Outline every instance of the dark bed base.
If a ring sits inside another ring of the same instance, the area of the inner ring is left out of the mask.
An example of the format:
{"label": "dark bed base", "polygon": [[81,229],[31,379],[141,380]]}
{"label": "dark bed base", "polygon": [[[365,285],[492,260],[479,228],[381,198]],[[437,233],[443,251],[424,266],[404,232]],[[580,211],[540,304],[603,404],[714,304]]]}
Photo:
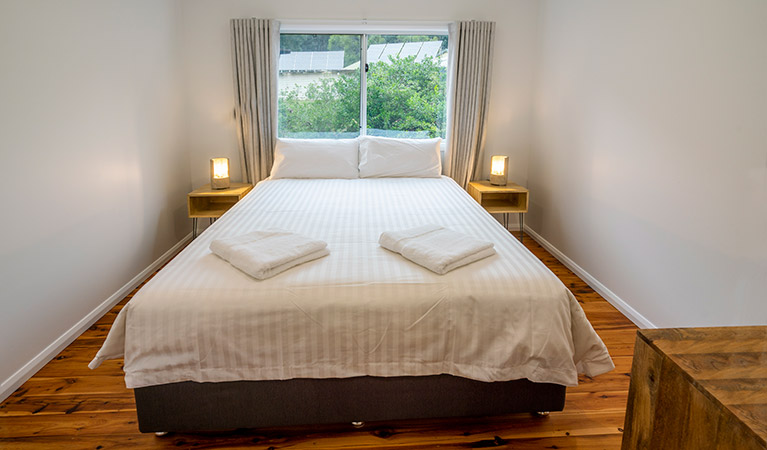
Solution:
{"label": "dark bed base", "polygon": [[560,411],[564,408],[565,386],[521,380],[488,383],[447,375],[415,377],[362,377],[339,379],[297,379],[281,381],[244,381],[213,383],[182,382],[134,389],[140,432],[209,431],[278,426],[341,423],[421,418],[485,416],[524,412]]}

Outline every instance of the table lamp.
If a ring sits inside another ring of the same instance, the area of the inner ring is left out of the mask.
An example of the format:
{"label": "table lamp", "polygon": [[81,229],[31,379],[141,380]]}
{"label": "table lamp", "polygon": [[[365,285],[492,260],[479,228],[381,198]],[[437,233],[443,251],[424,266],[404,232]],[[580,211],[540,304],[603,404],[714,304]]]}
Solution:
{"label": "table lamp", "polygon": [[229,162],[228,158],[213,158],[210,160],[211,180],[211,189],[226,189],[230,187],[229,166]]}
{"label": "table lamp", "polygon": [[508,162],[509,159],[508,156],[492,156],[491,163],[490,184],[495,185],[504,186],[507,184]]}

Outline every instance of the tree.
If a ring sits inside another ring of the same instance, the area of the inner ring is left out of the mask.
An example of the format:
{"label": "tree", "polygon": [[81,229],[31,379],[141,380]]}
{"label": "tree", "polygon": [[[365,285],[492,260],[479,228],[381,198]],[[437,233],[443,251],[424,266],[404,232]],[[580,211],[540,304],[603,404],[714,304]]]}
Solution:
{"label": "tree", "polygon": [[[445,136],[446,72],[436,58],[426,58],[417,63],[413,56],[406,58],[392,58],[387,62],[382,61],[372,64],[367,75],[367,124],[369,129],[427,133],[429,137]],[[326,133],[353,133],[359,131],[360,82],[358,73],[340,75],[336,78],[323,78],[304,87],[281,92],[279,100],[279,135],[284,136],[319,132]]]}
{"label": "tree", "polygon": [[355,62],[360,61],[360,35],[330,35],[327,46],[327,50],[331,51],[344,50],[344,67],[347,67]]}
{"label": "tree", "polygon": [[415,62],[415,56],[393,59],[388,62],[378,62],[370,65],[367,80],[368,128],[387,130],[414,131],[427,131],[430,137],[444,136],[446,77],[446,72],[434,58],[426,58],[420,62]]}
{"label": "tree", "polygon": [[281,52],[312,51],[324,51],[329,50],[329,40],[332,35],[320,34],[280,34],[280,44]]}
{"label": "tree", "polygon": [[360,84],[359,77],[344,75],[336,79],[324,78],[310,84],[306,87],[304,92],[297,88],[281,93],[278,104],[280,135],[284,136],[297,133],[308,133],[320,131],[326,133],[359,132]]}

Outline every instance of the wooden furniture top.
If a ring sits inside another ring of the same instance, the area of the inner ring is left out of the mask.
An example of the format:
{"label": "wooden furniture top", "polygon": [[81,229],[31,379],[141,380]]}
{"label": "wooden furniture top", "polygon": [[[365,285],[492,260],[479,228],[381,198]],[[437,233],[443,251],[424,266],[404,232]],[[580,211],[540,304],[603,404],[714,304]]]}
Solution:
{"label": "wooden furniture top", "polygon": [[230,188],[224,189],[212,189],[210,183],[209,183],[187,194],[191,197],[206,197],[229,196],[234,196],[241,197],[252,189],[253,185],[246,183],[230,183]]}
{"label": "wooden furniture top", "polygon": [[219,218],[250,191],[254,187],[250,184],[244,183],[231,183],[230,188],[224,189],[212,189],[209,183],[193,191],[188,194],[188,216],[193,219],[204,218]]}
{"label": "wooden furniture top", "polygon": [[474,181],[470,182],[477,190],[483,193],[492,193],[529,192],[528,189],[521,186],[515,183],[510,182],[503,186],[492,185],[488,180],[482,180],[478,181]]}
{"label": "wooden furniture top", "polygon": [[506,186],[498,186],[490,184],[487,180],[470,182],[467,189],[468,193],[482,206],[490,213],[526,213],[528,209],[529,190],[517,184],[509,182]]}
{"label": "wooden furniture top", "polygon": [[755,434],[762,443],[767,442],[767,325],[754,327],[729,327],[639,330],[639,336],[657,351],[664,354],[680,368],[689,381],[693,385],[711,401],[719,403],[726,408]]}

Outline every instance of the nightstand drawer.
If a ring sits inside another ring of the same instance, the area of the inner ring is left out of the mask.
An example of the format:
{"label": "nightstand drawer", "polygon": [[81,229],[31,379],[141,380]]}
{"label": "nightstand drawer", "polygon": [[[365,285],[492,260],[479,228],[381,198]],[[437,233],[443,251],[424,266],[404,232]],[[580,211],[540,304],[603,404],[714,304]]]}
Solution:
{"label": "nightstand drawer", "polygon": [[238,197],[188,197],[188,212],[190,218],[218,218],[229,209],[236,204],[239,199]]}
{"label": "nightstand drawer", "polygon": [[220,217],[248,193],[254,187],[250,184],[244,183],[231,183],[231,187],[224,189],[214,189],[208,184],[188,194],[188,216],[193,219],[193,236],[196,237],[197,233],[197,219],[202,218],[216,219]]}
{"label": "nightstand drawer", "polygon": [[498,186],[492,185],[487,181],[472,181],[468,187],[468,191],[471,196],[490,213],[526,213],[528,209],[529,190],[512,182],[504,186]]}
{"label": "nightstand drawer", "polygon": [[524,223],[524,219],[523,214],[528,211],[529,195],[529,191],[525,188],[514,183],[509,183],[503,186],[492,185],[489,181],[473,181],[469,183],[467,191],[486,211],[492,214],[503,214],[503,226],[508,229],[508,213],[519,213],[520,237],[522,241]]}
{"label": "nightstand drawer", "polygon": [[489,212],[493,213],[526,212],[528,208],[527,201],[528,197],[526,193],[487,193],[482,195],[481,205]]}

